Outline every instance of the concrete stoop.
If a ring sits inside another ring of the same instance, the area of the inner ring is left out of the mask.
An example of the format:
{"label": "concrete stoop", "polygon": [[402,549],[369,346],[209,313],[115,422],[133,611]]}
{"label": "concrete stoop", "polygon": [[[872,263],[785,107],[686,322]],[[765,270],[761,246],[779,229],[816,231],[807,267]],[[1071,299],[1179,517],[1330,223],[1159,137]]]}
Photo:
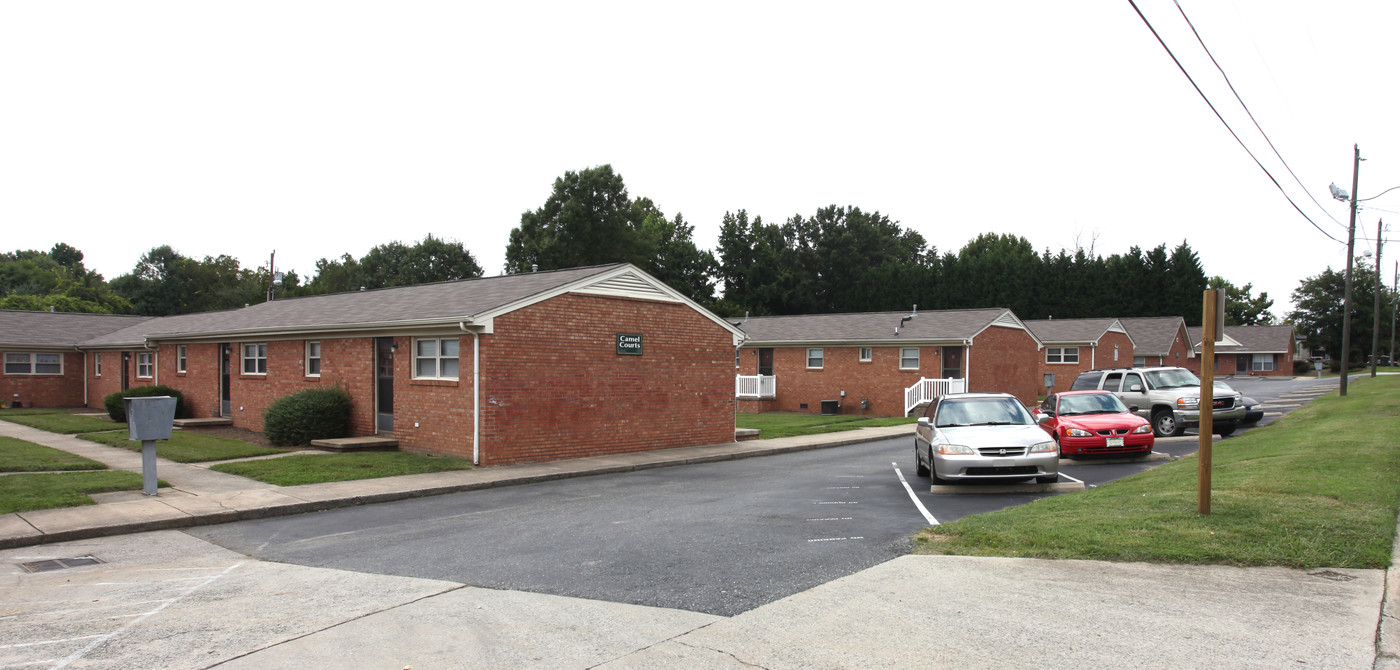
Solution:
{"label": "concrete stoop", "polygon": [[369,451],[391,451],[399,449],[397,439],[375,436],[356,437],[312,440],[310,446],[317,449],[329,451],[342,452]]}

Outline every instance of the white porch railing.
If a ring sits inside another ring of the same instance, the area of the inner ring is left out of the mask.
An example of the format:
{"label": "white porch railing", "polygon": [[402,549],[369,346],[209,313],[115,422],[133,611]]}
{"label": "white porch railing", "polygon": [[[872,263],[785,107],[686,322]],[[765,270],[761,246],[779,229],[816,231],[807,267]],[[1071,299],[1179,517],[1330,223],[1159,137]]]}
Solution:
{"label": "white porch railing", "polygon": [[921,404],[931,401],[940,396],[955,393],[962,393],[966,391],[966,379],[936,379],[922,378],[917,382],[905,390],[905,407],[904,414],[908,415],[911,410]]}
{"label": "white porch railing", "polygon": [[755,375],[749,376],[739,374],[736,378],[736,398],[774,398],[776,394],[776,376],[768,375]]}

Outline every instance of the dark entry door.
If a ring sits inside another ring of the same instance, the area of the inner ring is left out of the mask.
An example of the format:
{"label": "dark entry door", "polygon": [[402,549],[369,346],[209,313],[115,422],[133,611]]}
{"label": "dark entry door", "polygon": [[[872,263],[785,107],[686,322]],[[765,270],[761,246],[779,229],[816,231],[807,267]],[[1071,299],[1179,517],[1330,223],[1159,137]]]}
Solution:
{"label": "dark entry door", "polygon": [[231,345],[225,343],[219,345],[220,357],[220,379],[219,383],[220,401],[220,417],[231,417]]}
{"label": "dark entry door", "polygon": [[959,346],[944,346],[942,353],[942,378],[949,379],[959,379],[963,378],[962,368],[963,348]]}
{"label": "dark entry door", "polygon": [[758,351],[758,357],[757,374],[767,376],[773,376],[773,358],[774,352],[773,348],[760,348]]}
{"label": "dark entry door", "polygon": [[121,359],[121,389],[124,391],[129,389],[130,379],[130,362],[131,356],[129,352],[122,352]]}
{"label": "dark entry door", "polygon": [[1252,358],[1249,354],[1239,354],[1237,358],[1236,375],[1248,375],[1250,371],[1250,366]]}
{"label": "dark entry door", "polygon": [[392,433],[394,428],[393,419],[394,364],[393,358],[394,354],[393,337],[376,338],[376,431],[380,433]]}

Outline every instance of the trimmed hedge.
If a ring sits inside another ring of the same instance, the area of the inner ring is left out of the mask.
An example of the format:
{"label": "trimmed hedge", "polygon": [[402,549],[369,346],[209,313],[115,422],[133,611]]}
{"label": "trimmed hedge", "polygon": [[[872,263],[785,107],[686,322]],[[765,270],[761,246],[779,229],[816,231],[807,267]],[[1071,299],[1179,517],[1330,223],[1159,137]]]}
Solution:
{"label": "trimmed hedge", "polygon": [[176,407],[175,418],[184,418],[184,404],[182,391],[163,385],[131,387],[125,391],[110,394],[104,398],[105,409],[113,422],[126,423],[124,398],[133,397],[168,396],[176,398]]}
{"label": "trimmed hedge", "polygon": [[324,389],[312,389],[279,398],[268,407],[263,416],[263,431],[268,440],[275,446],[296,446],[308,444],[312,439],[330,439],[348,436],[352,401],[345,389],[337,387]]}

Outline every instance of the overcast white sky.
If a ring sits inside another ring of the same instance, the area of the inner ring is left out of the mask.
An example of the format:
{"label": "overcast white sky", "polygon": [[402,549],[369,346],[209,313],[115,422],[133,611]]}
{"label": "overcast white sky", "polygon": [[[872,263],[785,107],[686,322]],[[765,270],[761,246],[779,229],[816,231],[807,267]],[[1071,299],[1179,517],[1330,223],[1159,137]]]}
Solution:
{"label": "overcast white sky", "polygon": [[[463,241],[490,275],[501,273],[509,231],[547,198],[556,176],[610,162],[634,197],[649,196],[668,214],[683,213],[701,247],[714,248],[723,213],[743,209],[772,223],[834,203],[880,211],[950,252],[984,231],[1022,235],[1040,250],[1094,244],[1101,255],[1188,241],[1210,273],[1269,292],[1281,316],[1300,279],[1345,265],[1347,206],[1328,197],[1329,181],[1350,190],[1353,143],[1361,147],[1360,197],[1400,185],[1400,91],[1397,82],[1400,1],[1179,0],[1204,40],[1304,187],[1295,182],[1242,112],[1170,0],[1139,0],[1139,6],[1216,106],[1294,201],[1335,243],[1298,214],[1191,87],[1127,0],[1090,2],[709,3],[453,2],[32,2],[0,1],[0,249],[47,249],[60,240],[77,247],[109,279],[130,271],[143,251],[164,243],[193,258],[226,253],[255,268],[276,249],[278,269],[311,276],[316,258],[363,254],[375,244],[435,235]],[[1376,200],[1358,216],[1358,253],[1373,248],[1378,217],[1400,221],[1400,189]],[[1382,259],[1389,279],[1398,246]]]}

